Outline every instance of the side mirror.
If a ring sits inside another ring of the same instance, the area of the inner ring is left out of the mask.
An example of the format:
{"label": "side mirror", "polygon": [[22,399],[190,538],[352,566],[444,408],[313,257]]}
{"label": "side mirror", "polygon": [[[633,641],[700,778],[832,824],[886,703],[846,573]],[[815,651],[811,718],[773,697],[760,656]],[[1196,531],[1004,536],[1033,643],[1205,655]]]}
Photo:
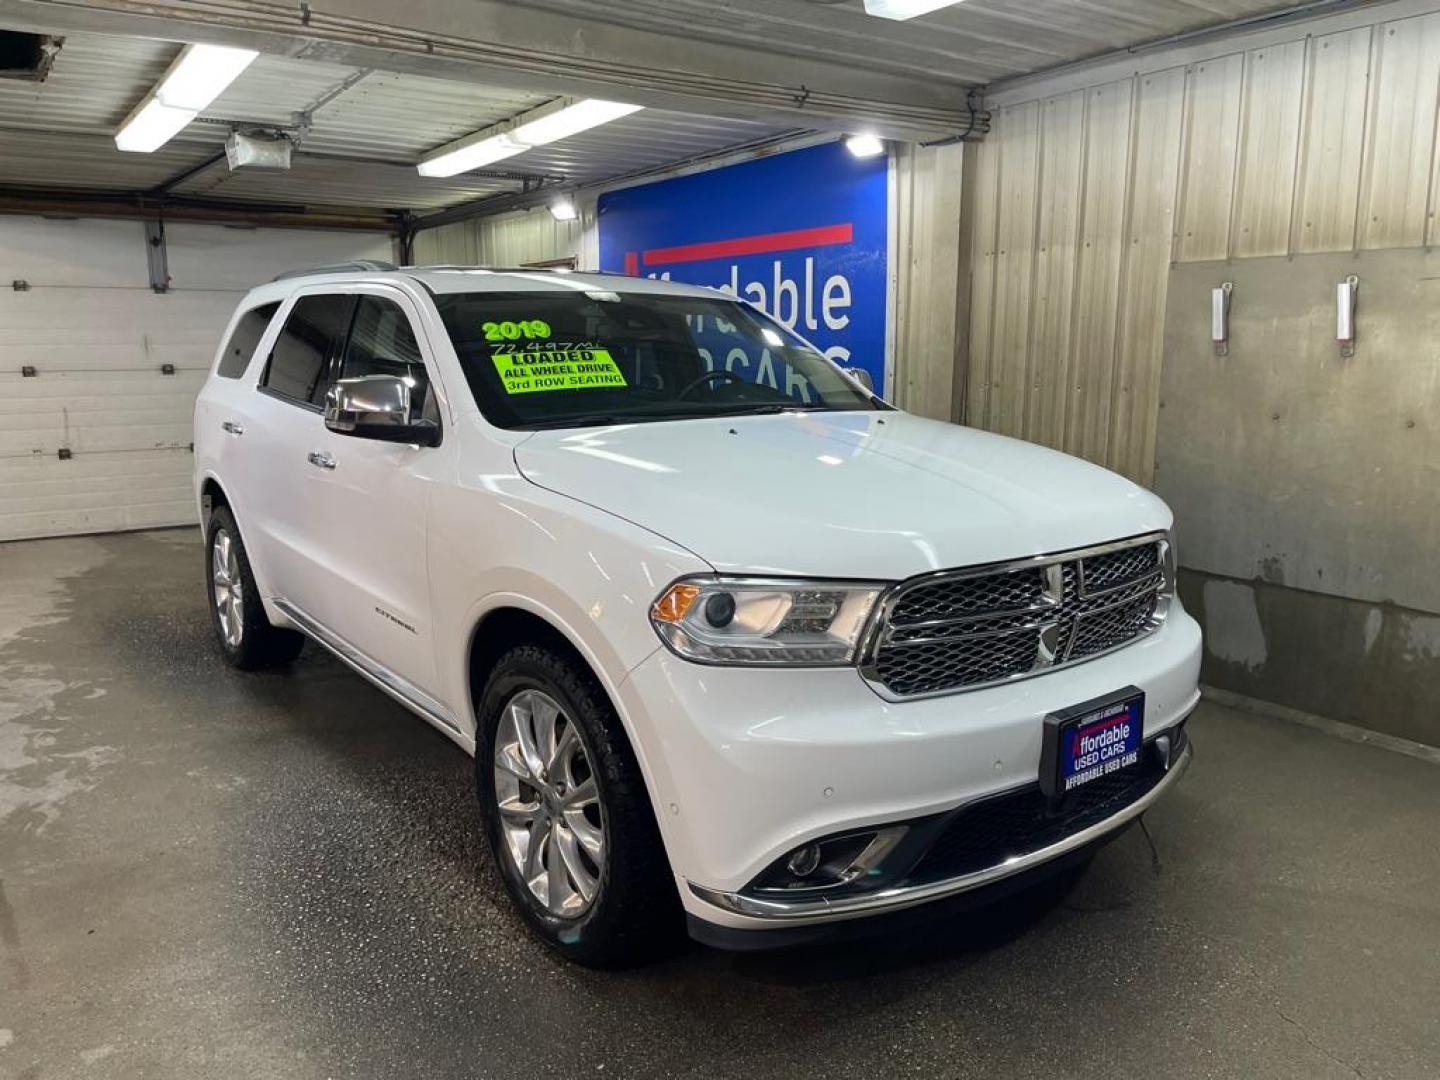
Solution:
{"label": "side mirror", "polygon": [[874,387],[872,378],[867,370],[858,366],[844,368],[845,373],[858,382],[870,393],[874,394]]}
{"label": "side mirror", "polygon": [[389,375],[371,375],[339,380],[327,390],[323,419],[328,429],[340,434],[383,441],[433,446],[439,443],[440,429],[436,422],[412,416],[411,384],[402,378]]}

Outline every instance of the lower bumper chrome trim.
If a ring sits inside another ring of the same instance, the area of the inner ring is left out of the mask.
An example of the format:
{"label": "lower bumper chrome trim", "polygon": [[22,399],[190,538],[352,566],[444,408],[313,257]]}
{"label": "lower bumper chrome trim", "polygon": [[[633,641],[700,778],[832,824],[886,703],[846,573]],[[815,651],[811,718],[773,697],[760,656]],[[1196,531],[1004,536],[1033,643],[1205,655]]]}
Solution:
{"label": "lower bumper chrome trim", "polygon": [[1156,785],[1134,802],[1112,816],[1083,829],[1051,845],[976,872],[937,882],[909,886],[899,885],[873,892],[845,897],[798,900],[759,898],[741,893],[714,890],[688,882],[694,896],[727,912],[777,923],[824,922],[863,917],[903,909],[976,889],[1028,871],[1097,841],[1139,817],[1177,782],[1192,761],[1193,750],[1188,744]]}

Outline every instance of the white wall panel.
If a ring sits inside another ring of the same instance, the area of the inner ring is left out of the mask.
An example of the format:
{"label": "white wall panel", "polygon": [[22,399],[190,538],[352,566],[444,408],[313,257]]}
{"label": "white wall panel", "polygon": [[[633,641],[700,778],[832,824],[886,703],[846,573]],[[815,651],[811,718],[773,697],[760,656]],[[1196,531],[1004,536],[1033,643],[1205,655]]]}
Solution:
{"label": "white wall panel", "polygon": [[1242,110],[1240,159],[1236,187],[1234,221],[1231,236],[1233,254],[1238,257],[1284,254],[1289,250],[1292,213],[1305,82],[1306,41],[1295,41],[1284,45],[1253,50],[1246,57],[1247,72]]}
{"label": "white wall panel", "polygon": [[1003,109],[1000,120],[1011,134],[1000,146],[996,281],[997,285],[991,379],[989,423],[994,430],[1018,436],[1022,433],[1029,386],[1030,308],[1034,281],[1039,184],[1040,109],[1038,101]]}
{"label": "white wall panel", "polygon": [[990,372],[994,351],[992,347],[995,309],[999,175],[999,154],[993,144],[986,142],[975,146],[974,196],[970,204],[972,214],[970,263],[969,358],[966,374],[965,419],[977,426],[987,426],[990,407]]}
{"label": "white wall panel", "polygon": [[1163,349],[1167,282],[1181,148],[1185,79],[1183,68],[1140,77],[1135,129],[1138,134],[1133,154],[1132,176],[1116,343],[1115,380],[1107,462],[1129,476],[1148,478],[1153,463],[1160,380],[1160,359]]}
{"label": "white wall panel", "polygon": [[1077,91],[1047,99],[1042,106],[1040,175],[1049,197],[1041,200],[1039,210],[1027,406],[1023,430],[1024,437],[1058,448],[1063,443],[1064,419],[1070,375],[1070,349],[1081,210],[1085,93]]}
{"label": "white wall panel", "polygon": [[960,321],[961,226],[963,145],[954,144],[940,147],[904,147],[897,152],[894,161],[897,232],[897,265],[890,270],[896,281],[896,332],[894,396],[897,405],[918,414],[945,420],[953,419]]}
{"label": "white wall panel", "polygon": [[1178,253],[1181,262],[1223,258],[1227,255],[1239,144],[1240,111],[1245,61],[1243,54],[1238,53],[1199,63],[1191,70],[1188,103],[1187,140]]}
{"label": "white wall panel", "polygon": [[[218,348],[221,333],[244,290],[285,270],[362,258],[391,258],[391,238],[376,234],[246,229],[185,223],[166,227],[171,291],[160,295],[149,289],[143,226],[138,222],[0,217],[0,257],[5,281],[24,281],[29,288],[0,291],[0,539],[180,524],[193,519],[190,448],[192,403]],[[33,378],[21,375],[25,365],[37,370]],[[167,363],[176,374],[161,373]]]}
{"label": "white wall panel", "polygon": [[1125,212],[1128,186],[1132,121],[1133,79],[1092,88],[1087,94],[1083,216],[1077,274],[1070,394],[1063,448],[1094,460],[1104,460],[1109,430]]}
{"label": "white wall panel", "polygon": [[1364,156],[1367,96],[1373,28],[1364,27],[1319,37],[1312,42],[1310,83],[1298,182],[1294,249],[1302,253],[1350,250],[1354,246],[1362,160]]}
{"label": "white wall panel", "polygon": [[1394,21],[1376,28],[1375,51],[1376,70],[1372,76],[1370,138],[1362,176],[1359,229],[1359,248],[1416,247],[1424,243],[1435,140],[1437,89],[1440,85],[1440,14]]}

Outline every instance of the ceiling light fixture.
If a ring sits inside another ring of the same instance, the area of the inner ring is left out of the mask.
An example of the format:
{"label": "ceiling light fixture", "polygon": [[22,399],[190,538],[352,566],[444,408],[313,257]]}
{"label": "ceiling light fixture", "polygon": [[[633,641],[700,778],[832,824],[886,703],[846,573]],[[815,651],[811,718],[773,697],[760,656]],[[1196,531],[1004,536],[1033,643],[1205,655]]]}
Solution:
{"label": "ceiling light fixture", "polygon": [[501,125],[496,125],[441,147],[424,157],[416,169],[422,176],[447,177],[474,170],[534,148],[563,139],[638,111],[642,107],[597,99],[563,99],[534,111]]}
{"label": "ceiling light fixture", "polygon": [[874,16],[895,20],[906,20],[920,16],[960,2],[962,0],[864,0],[864,7],[867,14]]}
{"label": "ceiling light fixture", "polygon": [[148,153],[157,150],[177,134],[211,104],[259,54],[252,50],[205,44],[186,45],[155,88],[131,111],[114,136],[116,147],[122,151]]}
{"label": "ceiling light fixture", "polygon": [[549,210],[554,219],[558,221],[572,221],[578,218],[578,210],[573,201],[566,197],[562,197],[550,203]]}
{"label": "ceiling light fixture", "polygon": [[851,154],[857,158],[867,158],[877,156],[885,152],[884,143],[876,136],[869,134],[857,134],[846,137],[845,145]]}

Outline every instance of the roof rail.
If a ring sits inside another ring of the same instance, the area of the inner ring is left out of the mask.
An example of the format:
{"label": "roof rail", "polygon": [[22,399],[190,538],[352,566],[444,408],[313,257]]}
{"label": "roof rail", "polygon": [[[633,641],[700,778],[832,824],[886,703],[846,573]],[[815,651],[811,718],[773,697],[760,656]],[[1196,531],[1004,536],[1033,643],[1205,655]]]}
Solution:
{"label": "roof rail", "polygon": [[326,266],[288,271],[275,276],[272,280],[278,281],[325,273],[362,272],[382,272],[393,271],[398,268],[392,263],[380,260],[356,260],[349,262]]}

